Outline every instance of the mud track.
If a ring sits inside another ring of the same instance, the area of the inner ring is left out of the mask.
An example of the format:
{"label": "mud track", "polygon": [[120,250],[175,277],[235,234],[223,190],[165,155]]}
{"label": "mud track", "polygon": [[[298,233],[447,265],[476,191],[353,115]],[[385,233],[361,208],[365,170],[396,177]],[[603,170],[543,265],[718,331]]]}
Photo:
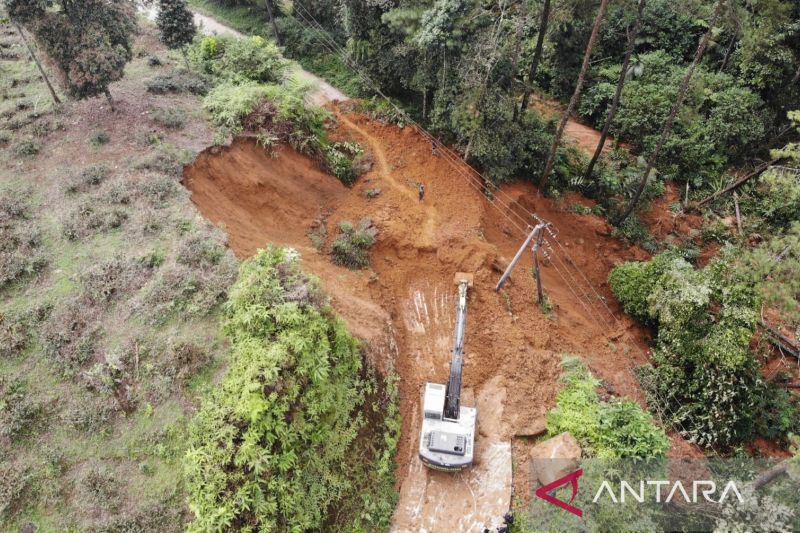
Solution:
{"label": "mud track", "polygon": [[[370,356],[383,368],[392,367],[399,375],[402,427],[396,470],[401,499],[393,521],[395,531],[469,531],[498,524],[510,504],[512,485],[511,439],[540,432],[557,390],[561,353],[579,353],[615,394],[642,399],[630,368],[645,361],[645,334],[626,318],[610,327],[593,318],[552,264],[545,262],[542,279],[553,310],[545,315],[535,303],[535,289],[530,275],[531,257],[527,253],[502,295],[493,291],[499,272],[523,240],[519,232],[441,156],[432,156],[429,143],[413,129],[375,123],[358,114],[337,110],[338,122],[332,137],[360,142],[374,163],[350,190],[319,170],[315,162],[285,146],[271,156],[249,139],[236,139],[231,146],[206,149],[185,171],[184,182],[200,212],[227,232],[231,248],[243,259],[270,242],[294,247],[301,252],[305,268],[320,277],[335,309],[343,316],[352,332],[367,341]],[[475,285],[471,292],[465,347],[464,387],[478,407],[477,465],[465,474],[450,475],[424,470],[416,456],[421,391],[425,381],[446,382],[454,311],[453,273],[459,271],[475,273]],[[525,183],[516,183],[502,190],[527,209],[554,223],[572,264],[580,269],[620,317],[606,284],[609,270],[618,262],[647,256],[641,250],[626,246],[609,236],[609,226],[597,217],[569,213]],[[307,232],[325,220],[328,246],[340,220],[355,220],[369,216],[381,231],[371,253],[371,269],[356,272],[334,266],[327,256],[313,248]],[[525,491],[527,471],[513,472],[515,491]],[[427,193],[423,203],[417,200],[417,183],[425,183]],[[672,454],[691,453],[675,438]],[[366,189],[382,189],[377,197],[369,200],[361,193]]]}

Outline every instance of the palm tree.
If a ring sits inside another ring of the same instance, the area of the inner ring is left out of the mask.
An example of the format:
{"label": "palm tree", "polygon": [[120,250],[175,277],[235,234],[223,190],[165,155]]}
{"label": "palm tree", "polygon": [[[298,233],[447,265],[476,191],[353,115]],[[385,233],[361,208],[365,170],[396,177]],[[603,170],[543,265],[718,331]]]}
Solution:
{"label": "palm tree", "polygon": [[622,90],[630,72],[628,72],[630,61],[641,26],[643,11],[647,0],[639,0],[637,10],[636,18],[632,29],[628,34],[627,46],[620,74],[611,106],[609,110],[594,154],[587,167],[584,177],[585,181],[591,179],[594,167],[601,154],[609,132],[612,123],[618,109]]}
{"label": "palm tree", "polygon": [[601,0],[594,22],[591,34],[585,50],[583,61],[575,89],[571,98],[569,104],[562,117],[558,126],[539,185],[540,190],[544,190],[554,165],[558,146],[569,118],[572,113],[577,106],[588,69],[592,51],[607,10],[608,0]]}
{"label": "palm tree", "polygon": [[709,42],[711,34],[723,7],[724,0],[718,0],[715,7],[711,20],[705,33],[700,41],[692,62],[687,71],[680,86],[678,95],[673,105],[665,123],[658,143],[648,159],[645,171],[630,203],[620,217],[615,222],[616,226],[621,224],[634,210],[645,188],[650,175],[658,160],[661,151],[674,124],[675,119],[679,110],[682,105],[695,70],[703,56]]}

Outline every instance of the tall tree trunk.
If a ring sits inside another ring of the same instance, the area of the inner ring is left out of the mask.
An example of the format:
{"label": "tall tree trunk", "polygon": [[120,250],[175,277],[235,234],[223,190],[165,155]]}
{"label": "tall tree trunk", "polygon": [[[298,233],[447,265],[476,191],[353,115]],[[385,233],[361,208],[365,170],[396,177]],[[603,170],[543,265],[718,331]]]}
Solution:
{"label": "tall tree trunk", "polygon": [[585,52],[582,65],[574,92],[558,126],[539,185],[540,190],[544,190],[554,166],[558,146],[570,116],[577,106],[588,69],[593,48],[598,36],[600,28],[604,19],[608,3],[608,0],[601,0],[594,22],[592,30]]}
{"label": "tall tree trunk", "polygon": [[798,68],[795,73],[792,79],[791,80],[789,85],[793,85],[794,84],[800,80],[800,66],[798,66]]}
{"label": "tall tree trunk", "polygon": [[733,50],[734,46],[736,42],[736,35],[734,35],[731,40],[721,63],[719,70],[720,74],[724,71],[727,66],[730,56]]}
{"label": "tall tree trunk", "polygon": [[61,102],[54,89],[39,60],[35,54],[26,37],[21,26],[15,22],[14,25],[27,49],[31,58],[36,65],[38,70],[50,93],[52,99],[55,104],[60,104]]}
{"label": "tall tree trunk", "polygon": [[707,47],[713,29],[722,10],[724,0],[717,0],[713,15],[708,27],[699,44],[692,62],[687,71],[680,86],[679,92],[662,130],[659,141],[654,150],[648,159],[646,169],[630,203],[622,214],[614,223],[618,225],[624,221],[634,210],[645,188],[651,172],[657,163],[661,151],[673,126],[676,116],[683,102],[695,70],[701,59]]}
{"label": "tall tree trunk", "polygon": [[[523,33],[524,28],[527,21],[527,12],[526,10],[527,2],[523,1],[520,6],[520,12],[518,16],[517,26],[515,34],[515,42],[512,60],[509,93],[513,96],[515,92],[515,83]],[[513,119],[516,120],[518,113],[518,109],[514,103],[513,112]]]}
{"label": "tall tree trunk", "polygon": [[528,106],[530,97],[533,87],[534,80],[537,73],[538,67],[542,56],[543,44],[548,25],[550,9],[550,0],[544,0],[537,38],[536,46],[532,60],[531,66],[521,104],[519,116],[522,117]]}
{"label": "tall tree trunk", "polygon": [[277,45],[279,46],[282,44],[280,35],[273,13],[271,2],[273,0],[265,0],[264,3],[274,32]]}
{"label": "tall tree trunk", "polygon": [[187,53],[187,49],[186,45],[185,45],[180,48],[180,50],[182,54],[187,71],[190,70],[190,66]]}
{"label": "tall tree trunk", "polygon": [[116,110],[115,109],[114,101],[110,92],[107,86],[106,86],[103,91],[106,97],[112,112]]}
{"label": "tall tree trunk", "polygon": [[591,179],[594,167],[601,154],[611,126],[619,106],[621,95],[626,79],[631,57],[635,47],[637,37],[641,27],[641,23],[646,0],[639,0],[637,8],[636,18],[632,29],[628,35],[628,41],[620,75],[610,109],[609,110],[596,148],[592,158],[587,167],[584,177],[587,181]]}

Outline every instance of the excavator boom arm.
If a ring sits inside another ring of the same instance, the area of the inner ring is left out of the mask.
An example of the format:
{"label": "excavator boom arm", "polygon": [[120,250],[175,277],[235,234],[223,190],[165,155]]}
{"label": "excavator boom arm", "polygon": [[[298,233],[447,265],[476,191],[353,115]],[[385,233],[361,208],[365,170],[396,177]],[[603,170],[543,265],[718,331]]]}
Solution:
{"label": "excavator boom arm", "polygon": [[467,280],[460,280],[458,283],[459,288],[453,346],[449,377],[446,394],[446,399],[444,409],[444,418],[454,420],[459,419],[460,405],[460,397],[462,377],[463,355],[463,350],[466,324],[467,304],[467,290],[469,283]]}

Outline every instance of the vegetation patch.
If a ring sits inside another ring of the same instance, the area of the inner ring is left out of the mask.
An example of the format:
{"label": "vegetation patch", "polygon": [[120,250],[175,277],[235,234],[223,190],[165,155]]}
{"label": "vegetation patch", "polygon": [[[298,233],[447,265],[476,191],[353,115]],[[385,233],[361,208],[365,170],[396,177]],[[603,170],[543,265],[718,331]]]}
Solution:
{"label": "vegetation patch", "polygon": [[663,457],[669,445],[665,432],[654,423],[652,416],[631,400],[614,398],[604,401],[600,399],[596,390],[601,382],[595,378],[578,357],[566,356],[562,364],[564,371],[561,379],[564,386],[556,397],[556,407],[547,413],[547,430],[551,437],[567,431],[579,441],[590,456],[602,459],[633,457],[644,458]]}
{"label": "vegetation patch", "polygon": [[[191,529],[319,529],[335,516],[341,529],[371,529],[388,525],[395,496],[391,488],[392,456],[397,437],[396,409],[390,396],[386,405],[388,418],[374,410],[375,420],[360,413],[377,389],[377,382],[364,368],[358,342],[346,332],[343,321],[335,317],[316,281],[301,273],[295,252],[270,247],[244,263],[226,306],[224,330],[233,345],[231,365],[221,385],[207,398],[191,425],[190,447],[185,459],[190,494],[189,503],[195,517]],[[337,509],[355,497],[363,506],[362,494],[374,513],[337,514]],[[361,429],[381,435],[387,431],[387,439],[375,450],[361,449]],[[366,429],[367,419],[375,425]]]}
{"label": "vegetation patch", "polygon": [[32,190],[23,188],[0,191],[0,289],[27,276],[41,272],[47,264],[46,255],[43,248],[42,234],[37,223],[33,220],[34,214],[34,208],[30,198],[33,194]]}
{"label": "vegetation patch", "polygon": [[331,254],[332,260],[335,264],[354,269],[365,268],[369,266],[369,249],[374,244],[378,231],[370,219],[363,219],[356,225],[349,221],[341,221],[338,226],[338,232],[331,246]]}
{"label": "vegetation patch", "polygon": [[797,432],[800,413],[796,400],[792,402],[786,391],[778,391],[775,384],[766,384],[758,371],[758,362],[748,347],[756,326],[760,302],[757,286],[732,265],[727,256],[735,251],[729,249],[703,269],[696,269],[677,253],[668,251],[647,262],[622,264],[611,272],[609,283],[626,311],[657,326],[658,331],[651,363],[638,369],[640,379],[648,395],[648,404],[668,417],[668,421],[689,440],[702,446],[727,448],[749,440],[759,433],[773,435]]}

